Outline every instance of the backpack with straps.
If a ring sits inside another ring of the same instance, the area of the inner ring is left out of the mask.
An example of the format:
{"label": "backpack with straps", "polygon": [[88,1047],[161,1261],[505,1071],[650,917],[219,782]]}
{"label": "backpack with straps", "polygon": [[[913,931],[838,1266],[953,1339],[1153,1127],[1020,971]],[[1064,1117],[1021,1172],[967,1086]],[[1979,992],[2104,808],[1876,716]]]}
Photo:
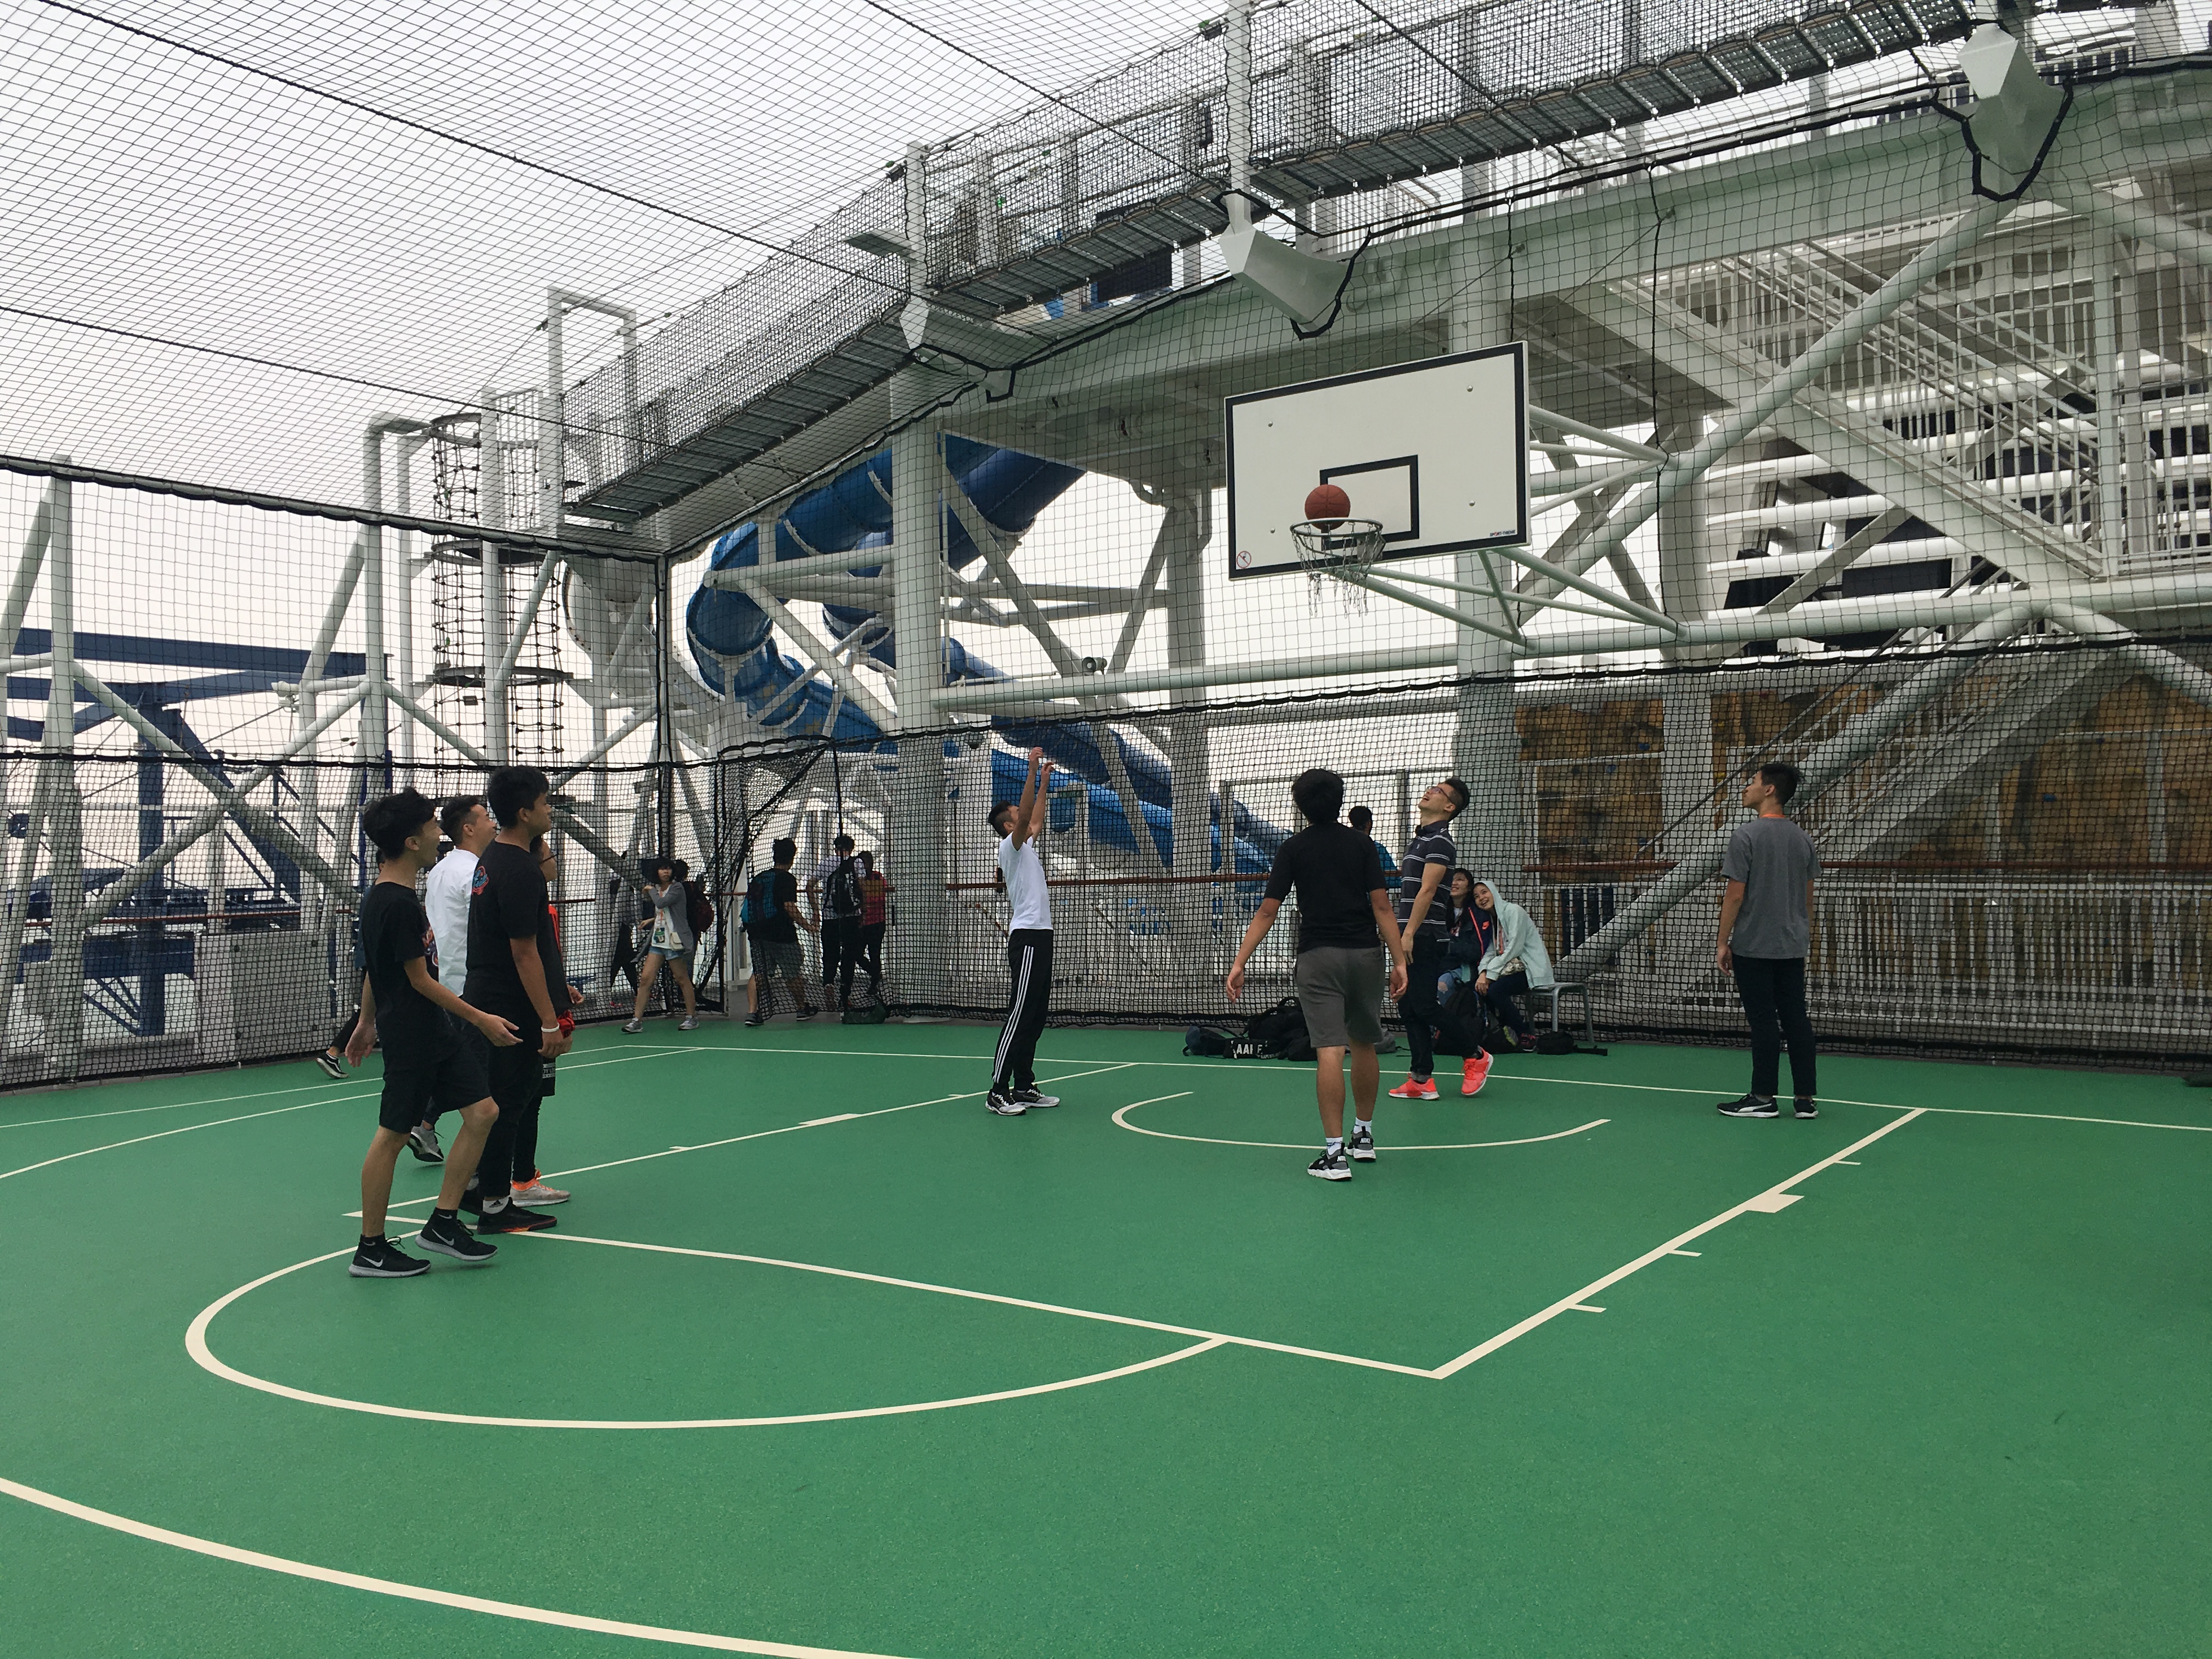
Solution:
{"label": "backpack with straps", "polygon": [[840,916],[858,918],[864,911],[864,897],[856,858],[848,856],[839,860],[828,880],[829,897],[832,913]]}
{"label": "backpack with straps", "polygon": [[763,926],[773,917],[775,908],[773,896],[775,871],[770,869],[757,872],[749,881],[740,907],[739,921],[741,928],[750,933]]}
{"label": "backpack with straps", "polygon": [[688,916],[695,939],[703,938],[714,924],[714,907],[707,898],[702,886],[698,883],[687,879],[683,883],[687,900]]}
{"label": "backpack with straps", "polygon": [[1246,1034],[1261,1055],[1297,1061],[1310,1061],[1316,1059],[1300,1003],[1294,996],[1280,1000],[1273,1007],[1249,1018]]}

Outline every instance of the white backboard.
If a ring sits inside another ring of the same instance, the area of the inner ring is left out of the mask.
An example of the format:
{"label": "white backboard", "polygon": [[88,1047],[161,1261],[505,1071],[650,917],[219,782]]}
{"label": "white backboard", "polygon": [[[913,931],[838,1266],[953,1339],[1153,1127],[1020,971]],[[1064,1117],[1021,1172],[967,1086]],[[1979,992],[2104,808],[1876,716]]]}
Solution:
{"label": "white backboard", "polygon": [[1386,561],[1489,546],[1524,544],[1528,537],[1525,345],[1516,343],[1281,387],[1226,399],[1227,501],[1231,575],[1238,578],[1298,570],[1298,552],[1289,526],[1306,518],[1304,498],[1319,483],[1332,483],[1346,489],[1352,517],[1382,523]]}

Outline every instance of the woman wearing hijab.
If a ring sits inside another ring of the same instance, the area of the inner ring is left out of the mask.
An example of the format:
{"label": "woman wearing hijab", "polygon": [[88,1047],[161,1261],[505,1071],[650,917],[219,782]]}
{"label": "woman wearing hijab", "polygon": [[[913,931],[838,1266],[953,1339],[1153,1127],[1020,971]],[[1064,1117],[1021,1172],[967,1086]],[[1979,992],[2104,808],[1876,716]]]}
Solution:
{"label": "woman wearing hijab", "polygon": [[1549,989],[1554,982],[1550,961],[1539,930],[1525,908],[1504,898],[1487,878],[1474,878],[1470,880],[1471,907],[1462,934],[1469,943],[1453,952],[1464,964],[1460,973],[1471,978],[1476,990],[1511,1032],[1518,1046],[1524,1050],[1534,1046],[1534,1028],[1514,1000],[1520,991]]}

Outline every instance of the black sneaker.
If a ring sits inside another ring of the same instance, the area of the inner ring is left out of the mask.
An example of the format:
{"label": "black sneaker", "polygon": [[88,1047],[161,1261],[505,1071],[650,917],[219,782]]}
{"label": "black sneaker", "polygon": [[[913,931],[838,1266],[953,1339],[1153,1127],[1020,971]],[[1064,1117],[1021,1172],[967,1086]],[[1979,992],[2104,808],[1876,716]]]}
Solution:
{"label": "black sneaker", "polygon": [[1021,1115],[1025,1114],[1029,1105],[1016,1096],[1001,1092],[994,1087],[987,1093],[986,1101],[987,1110],[997,1115]]}
{"label": "black sneaker", "polygon": [[763,1026],[769,1023],[768,1017],[763,1013],[757,1013],[747,1018],[744,1024],[749,1028],[757,1028]]}
{"label": "black sneaker", "polygon": [[429,1271],[428,1262],[404,1254],[386,1237],[361,1243],[348,1268],[350,1276],[392,1279],[415,1276]]}
{"label": "black sneaker", "polygon": [[1773,1099],[1764,1099],[1747,1094],[1739,1099],[1719,1104],[1717,1109],[1721,1115],[1735,1117],[1772,1119],[1780,1116],[1779,1107]]}
{"label": "black sneaker", "polygon": [[443,1164],[444,1155],[436,1134],[434,1124],[419,1124],[409,1133],[408,1148],[418,1162],[431,1164]]}
{"label": "black sneaker", "polygon": [[1815,1099],[1812,1097],[1797,1097],[1794,1103],[1794,1116],[1801,1120],[1816,1119],[1820,1115]]}
{"label": "black sneaker", "polygon": [[478,1237],[552,1229],[557,1225],[556,1218],[542,1211],[527,1208],[510,1201],[496,1211],[485,1209],[478,1218],[475,1231]]}
{"label": "black sneaker", "polygon": [[1377,1159],[1370,1125],[1355,1121],[1353,1130],[1346,1143],[1346,1149],[1352,1161],[1373,1162]]}
{"label": "black sneaker", "polygon": [[799,1021],[808,1021],[816,1018],[816,1011],[811,1006],[802,1006],[796,1011],[795,1018]]}
{"label": "black sneaker", "polygon": [[333,1080],[343,1081],[346,1075],[345,1069],[338,1058],[333,1056],[327,1050],[318,1054],[314,1057],[314,1062],[325,1075]]}
{"label": "black sneaker", "polygon": [[1060,1103],[1060,1097],[1042,1093],[1034,1085],[1012,1090],[1009,1098],[1030,1109],[1048,1109],[1057,1107]]}
{"label": "black sneaker", "polygon": [[434,1216],[417,1236],[419,1247],[472,1266],[486,1264],[498,1253],[495,1245],[480,1243],[457,1220],[447,1223]]}
{"label": "black sneaker", "polygon": [[1340,1146],[1333,1151],[1326,1150],[1309,1165],[1308,1174],[1328,1181],[1349,1181],[1352,1177],[1348,1158],[1344,1148]]}

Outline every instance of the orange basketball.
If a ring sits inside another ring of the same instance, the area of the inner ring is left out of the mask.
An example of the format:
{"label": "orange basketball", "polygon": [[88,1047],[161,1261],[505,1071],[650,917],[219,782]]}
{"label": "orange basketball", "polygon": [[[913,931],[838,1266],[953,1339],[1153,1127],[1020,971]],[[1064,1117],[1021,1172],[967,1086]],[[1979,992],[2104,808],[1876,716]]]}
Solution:
{"label": "orange basketball", "polygon": [[1322,483],[1308,493],[1304,504],[1306,519],[1327,528],[1333,528],[1351,514],[1351,504],[1346,491],[1334,483]]}

